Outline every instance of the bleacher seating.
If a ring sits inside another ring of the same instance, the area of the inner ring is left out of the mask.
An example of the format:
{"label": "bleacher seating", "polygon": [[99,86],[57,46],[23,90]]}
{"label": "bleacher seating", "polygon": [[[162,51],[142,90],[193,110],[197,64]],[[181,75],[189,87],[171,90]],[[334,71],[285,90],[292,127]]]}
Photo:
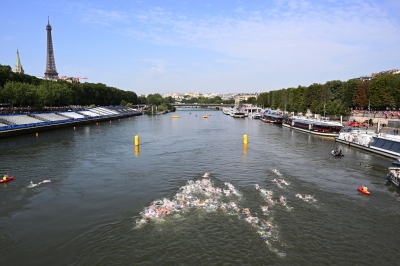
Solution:
{"label": "bleacher seating", "polygon": [[99,113],[103,115],[118,115],[119,113],[113,110],[111,110],[106,108],[100,107],[96,107],[89,110],[96,113]]}
{"label": "bleacher seating", "polygon": [[54,124],[58,124],[67,123],[78,120],[84,120],[92,118],[100,118],[131,114],[134,115],[141,115],[141,113],[131,108],[123,106],[110,106],[108,107],[97,107],[87,110],[83,110],[69,111],[54,113],[32,113],[28,115],[19,114],[19,115],[8,114],[6,115],[0,115],[0,131],[3,132],[9,130],[15,130],[24,129],[32,127],[49,126]]}
{"label": "bleacher seating", "polygon": [[97,113],[94,113],[90,111],[79,111],[78,113],[89,116],[90,117],[99,117],[102,116]]}
{"label": "bleacher seating", "polygon": [[41,119],[45,121],[59,121],[68,120],[68,118],[64,117],[54,113],[42,113],[40,114],[34,114],[35,117],[39,119]]}
{"label": "bleacher seating", "polygon": [[11,115],[9,116],[2,116],[2,119],[7,120],[5,121],[12,123],[10,124],[21,125],[28,124],[41,123],[44,121],[30,117],[26,115]]}
{"label": "bleacher seating", "polygon": [[83,119],[84,117],[84,115],[76,113],[77,112],[59,112],[59,114],[70,118],[77,119]]}

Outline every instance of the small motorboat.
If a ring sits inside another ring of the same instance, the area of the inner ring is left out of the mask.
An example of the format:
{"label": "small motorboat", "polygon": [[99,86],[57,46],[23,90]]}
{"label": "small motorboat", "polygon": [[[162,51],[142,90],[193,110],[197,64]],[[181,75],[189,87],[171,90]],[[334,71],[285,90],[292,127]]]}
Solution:
{"label": "small motorboat", "polygon": [[341,150],[339,150],[335,149],[337,150],[333,150],[332,149],[331,154],[336,157],[337,156],[344,156]]}
{"label": "small motorboat", "polygon": [[369,190],[364,191],[361,186],[358,186],[358,189],[361,193],[369,195],[370,194],[371,194]]}
{"label": "small motorboat", "polygon": [[14,176],[10,176],[5,179],[2,178],[0,181],[0,183],[4,183],[10,181],[14,179]]}

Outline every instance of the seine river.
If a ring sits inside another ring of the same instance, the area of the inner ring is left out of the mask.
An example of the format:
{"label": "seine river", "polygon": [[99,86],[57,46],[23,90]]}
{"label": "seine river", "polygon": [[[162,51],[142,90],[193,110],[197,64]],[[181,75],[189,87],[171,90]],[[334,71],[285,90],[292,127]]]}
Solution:
{"label": "seine river", "polygon": [[[338,144],[331,138],[314,136],[250,119],[235,119],[219,111],[198,110],[177,110],[178,118],[173,119],[171,115],[141,116],[101,123],[40,133],[38,137],[30,135],[0,140],[0,171],[16,176],[14,180],[0,185],[0,265],[398,265],[400,257],[400,209],[399,192],[385,181],[387,167],[392,164],[390,159]],[[152,207],[159,211],[162,204],[173,204],[173,210],[157,218],[141,217]],[[337,144],[343,151],[345,157],[335,158],[329,153]],[[372,195],[363,195],[357,191],[357,186],[363,184],[369,187]],[[139,149],[134,147],[134,135],[141,136]],[[249,145],[243,145],[243,134],[248,134]],[[286,198],[286,206],[279,201],[281,197]],[[49,178],[51,183],[38,183]],[[299,198],[310,194],[310,199]],[[180,201],[187,203],[178,207]],[[209,171],[209,177],[202,176]],[[201,118],[208,113],[209,118]],[[250,214],[243,213],[246,208]]]}

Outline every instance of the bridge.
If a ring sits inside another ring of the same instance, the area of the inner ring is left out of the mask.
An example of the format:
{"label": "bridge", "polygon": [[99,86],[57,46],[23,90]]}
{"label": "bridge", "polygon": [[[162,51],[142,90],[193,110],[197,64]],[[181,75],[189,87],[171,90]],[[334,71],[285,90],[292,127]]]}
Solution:
{"label": "bridge", "polygon": [[208,103],[204,104],[196,104],[198,103],[188,104],[176,103],[171,105],[177,108],[208,108],[219,109],[225,107],[234,107],[234,104],[212,104]]}

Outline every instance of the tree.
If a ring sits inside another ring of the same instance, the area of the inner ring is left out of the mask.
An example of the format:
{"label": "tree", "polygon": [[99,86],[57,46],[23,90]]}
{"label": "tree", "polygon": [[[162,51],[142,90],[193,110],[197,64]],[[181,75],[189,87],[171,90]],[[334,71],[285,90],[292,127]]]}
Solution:
{"label": "tree", "polygon": [[[368,82],[362,82],[358,84],[355,98],[354,103],[356,107],[364,109],[368,104],[368,95],[367,95],[370,85],[370,83]],[[380,101],[378,98],[375,102],[375,104],[380,105]]]}

